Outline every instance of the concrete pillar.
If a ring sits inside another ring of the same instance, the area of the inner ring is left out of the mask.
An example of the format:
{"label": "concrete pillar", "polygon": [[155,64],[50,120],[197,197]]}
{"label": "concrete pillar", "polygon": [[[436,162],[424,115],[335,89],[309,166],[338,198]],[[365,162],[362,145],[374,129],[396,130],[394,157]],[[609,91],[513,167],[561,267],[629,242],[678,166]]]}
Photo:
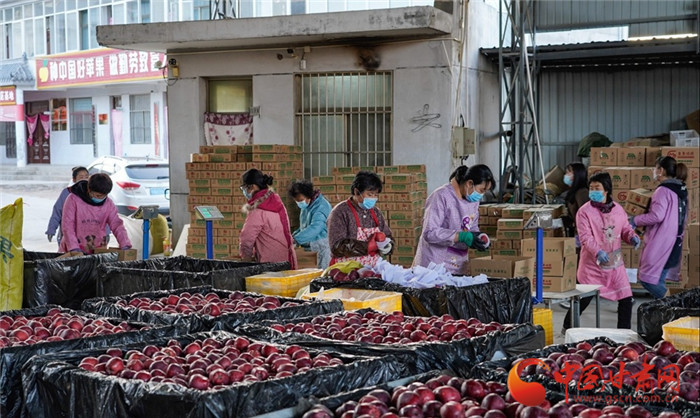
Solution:
{"label": "concrete pillar", "polygon": [[17,167],[25,167],[27,164],[27,140],[25,124],[24,97],[24,91],[20,88],[16,88],[15,93],[16,105],[21,108],[21,120],[15,121],[16,141],[16,153],[17,157],[16,162]]}

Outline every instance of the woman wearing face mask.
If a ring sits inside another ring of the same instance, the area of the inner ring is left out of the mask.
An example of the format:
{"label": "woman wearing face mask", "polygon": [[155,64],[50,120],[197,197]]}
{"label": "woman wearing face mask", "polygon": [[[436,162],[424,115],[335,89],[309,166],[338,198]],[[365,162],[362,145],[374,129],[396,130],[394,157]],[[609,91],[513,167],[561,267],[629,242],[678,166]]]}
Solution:
{"label": "woman wearing face mask", "polygon": [[81,252],[85,254],[92,254],[95,248],[106,247],[108,238],[106,234],[106,225],[113,232],[122,250],[131,248],[131,243],[115,205],[107,196],[112,191],[112,180],[107,174],[98,173],[90,176],[88,180],[79,181],[70,188],[70,192],[63,206],[61,228],[63,235],[60,245],[60,252]]}
{"label": "woman wearing face mask", "polygon": [[320,192],[319,190],[315,190],[312,183],[306,180],[292,182],[288,191],[289,196],[294,199],[297,205],[300,209],[300,227],[292,235],[294,242],[304,248],[317,253],[318,269],[325,269],[329,266],[330,260],[330,250],[328,241],[327,220],[331,210],[331,205]]}
{"label": "woman wearing face mask", "polygon": [[659,158],[656,163],[653,174],[654,180],[660,183],[652,195],[648,213],[629,218],[632,227],[645,226],[644,240],[645,244],[640,255],[640,263],[638,271],[638,278],[646,290],[650,292],[653,297],[659,299],[664,297],[666,293],[665,280],[678,281],[680,267],[683,233],[687,216],[687,190],[684,183],[687,177],[687,167],[682,163],[677,163],[675,159],[667,156]]}
{"label": "woman wearing face mask", "polygon": [[427,266],[432,262],[438,264],[443,263],[448,270],[454,274],[468,274],[468,249],[473,248],[482,251],[487,249],[490,242],[486,234],[479,234],[478,222],[479,218],[478,210],[480,201],[485,191],[490,189],[494,183],[492,172],[486,165],[476,165],[469,168],[462,166],[457,168],[451,175],[448,183],[435,190],[428,198],[426,202],[423,228],[413,265]]}
{"label": "woman wearing face mask", "polygon": [[334,207],[330,214],[327,222],[328,228],[328,235],[332,258],[330,264],[352,260],[357,261],[364,265],[374,266],[381,257],[390,254],[393,248],[392,239],[392,233],[381,211],[374,207],[382,190],[382,182],[376,174],[368,171],[360,171],[356,175],[351,187],[352,198],[340,203]]}
{"label": "woman wearing face mask", "polygon": [[[589,181],[589,202],[584,204],[577,212],[576,221],[581,247],[577,278],[580,283],[601,285],[600,296],[606,299],[618,301],[618,315],[617,328],[631,328],[631,318],[633,303],[631,289],[621,254],[621,240],[638,248],[640,244],[640,239],[629,224],[625,210],[612,200],[612,181],[609,173],[601,172],[592,176]],[[592,297],[581,299],[580,312],[584,311],[591,301]],[[568,311],[563,323],[564,331],[570,327],[570,314]]]}
{"label": "woman wearing face mask", "polygon": [[62,190],[58,198],[53,207],[52,215],[51,215],[47,229],[45,233],[50,243],[55,234],[56,236],[56,240],[60,249],[60,242],[62,238],[62,233],[60,228],[60,224],[62,219],[62,211],[66,199],[70,193],[70,187],[76,183],[83,180],[87,180],[89,176],[88,170],[84,167],[81,166],[72,168],[72,184]]}
{"label": "woman wearing face mask", "polygon": [[572,163],[566,166],[566,172],[563,179],[564,183],[569,187],[565,200],[568,211],[568,218],[570,223],[568,227],[569,236],[576,236],[575,218],[579,208],[589,201],[588,193],[587,174],[585,166],[581,163]]}
{"label": "woman wearing face mask", "polygon": [[240,234],[240,244],[239,249],[241,258],[245,261],[252,261],[264,263],[289,261],[291,269],[297,269],[297,260],[290,231],[288,214],[280,196],[268,187],[272,185],[273,178],[256,169],[250,169],[242,175],[242,184],[240,188],[248,202],[242,209],[247,216]]}

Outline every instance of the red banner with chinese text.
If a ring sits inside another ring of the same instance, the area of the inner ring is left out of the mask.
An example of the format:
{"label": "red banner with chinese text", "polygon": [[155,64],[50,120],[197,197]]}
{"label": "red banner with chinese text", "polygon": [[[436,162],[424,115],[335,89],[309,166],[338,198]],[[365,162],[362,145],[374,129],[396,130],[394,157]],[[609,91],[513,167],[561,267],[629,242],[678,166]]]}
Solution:
{"label": "red banner with chinese text", "polygon": [[37,57],[35,61],[37,78],[37,89],[46,89],[62,87],[112,83],[128,81],[155,80],[163,78],[163,70],[156,68],[156,61],[165,62],[165,55],[161,53],[138,51],[128,51],[112,49],[95,49],[79,52],[53,55],[45,57]]}

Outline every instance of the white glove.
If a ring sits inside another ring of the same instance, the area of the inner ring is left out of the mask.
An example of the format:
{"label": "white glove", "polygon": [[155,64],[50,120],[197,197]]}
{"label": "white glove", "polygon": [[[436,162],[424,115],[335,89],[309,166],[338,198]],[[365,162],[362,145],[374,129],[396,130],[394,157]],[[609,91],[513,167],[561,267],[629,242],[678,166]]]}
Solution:
{"label": "white glove", "polygon": [[386,241],[377,242],[377,246],[380,254],[382,255],[386,255],[391,252],[393,246],[391,240],[389,239],[384,240]]}

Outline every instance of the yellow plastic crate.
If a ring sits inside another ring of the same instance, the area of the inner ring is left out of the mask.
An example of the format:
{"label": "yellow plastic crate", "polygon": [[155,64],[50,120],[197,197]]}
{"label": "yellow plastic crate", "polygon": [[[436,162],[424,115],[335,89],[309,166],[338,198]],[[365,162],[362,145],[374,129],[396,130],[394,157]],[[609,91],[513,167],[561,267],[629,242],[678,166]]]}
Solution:
{"label": "yellow plastic crate", "polygon": [[700,317],[695,317],[687,316],[675,320],[662,326],[663,332],[663,339],[672,343],[678,350],[691,351],[697,352],[700,351]]}
{"label": "yellow plastic crate", "polygon": [[324,290],[320,292],[307,294],[302,297],[304,299],[310,299],[315,298],[325,300],[329,300],[338,299],[342,301],[343,305],[346,310],[355,310],[367,308],[390,313],[402,310],[402,293],[359,289],[334,288],[334,289]]}
{"label": "yellow plastic crate", "polygon": [[541,325],[544,329],[545,333],[545,344],[549,345],[553,344],[553,331],[552,310],[544,308],[533,308],[533,324],[537,325]]}
{"label": "yellow plastic crate", "polygon": [[321,276],[323,269],[308,268],[307,269],[291,270],[275,272],[268,272],[246,278],[246,291],[270,295],[288,297],[295,297],[300,289],[308,285],[312,280]]}

